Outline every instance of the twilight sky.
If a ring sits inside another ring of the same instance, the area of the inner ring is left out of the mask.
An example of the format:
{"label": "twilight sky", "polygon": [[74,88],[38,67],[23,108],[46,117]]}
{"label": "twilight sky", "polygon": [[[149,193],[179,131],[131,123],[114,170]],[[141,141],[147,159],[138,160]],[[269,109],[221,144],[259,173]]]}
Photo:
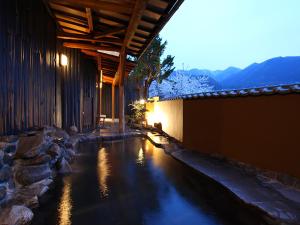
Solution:
{"label": "twilight sky", "polygon": [[273,57],[282,56],[300,56],[300,0],[185,0],[183,4],[160,33],[161,37],[168,42],[166,54],[170,54],[175,56],[175,63],[176,69],[182,69],[184,64],[185,69],[199,68],[200,69],[224,69],[230,66],[234,66],[243,68],[255,62],[261,62]]}

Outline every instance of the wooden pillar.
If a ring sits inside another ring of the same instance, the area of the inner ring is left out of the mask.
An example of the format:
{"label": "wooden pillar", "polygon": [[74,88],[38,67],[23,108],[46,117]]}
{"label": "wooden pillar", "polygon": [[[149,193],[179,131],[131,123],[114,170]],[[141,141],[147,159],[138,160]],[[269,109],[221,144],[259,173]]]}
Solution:
{"label": "wooden pillar", "polygon": [[103,87],[102,76],[102,70],[100,70],[100,89],[99,87],[100,93],[100,108],[99,112],[100,110],[99,117],[102,113],[102,104],[103,106],[102,101],[102,91]]}
{"label": "wooden pillar", "polygon": [[121,52],[120,53],[119,73],[119,132],[123,133],[125,130],[125,121],[124,104],[124,85],[125,71],[125,67],[126,53],[125,48],[122,48]]}
{"label": "wooden pillar", "polygon": [[114,122],[115,118],[115,84],[112,84],[112,122]]}
{"label": "wooden pillar", "polygon": [[98,56],[97,62],[98,68],[98,80],[97,78],[98,82],[98,100],[97,115],[98,119],[97,124],[100,125],[100,117],[102,110],[102,69],[101,60],[101,56]]}

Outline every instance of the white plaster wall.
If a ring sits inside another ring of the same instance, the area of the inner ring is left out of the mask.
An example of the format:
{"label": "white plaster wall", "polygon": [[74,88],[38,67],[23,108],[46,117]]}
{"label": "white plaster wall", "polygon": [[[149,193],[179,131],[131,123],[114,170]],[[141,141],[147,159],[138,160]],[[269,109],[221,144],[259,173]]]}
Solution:
{"label": "white plaster wall", "polygon": [[146,116],[149,124],[152,126],[154,122],[161,122],[163,131],[165,132],[179,141],[183,141],[183,100],[174,100],[170,101],[164,101],[151,103],[147,103],[147,108],[149,111]]}

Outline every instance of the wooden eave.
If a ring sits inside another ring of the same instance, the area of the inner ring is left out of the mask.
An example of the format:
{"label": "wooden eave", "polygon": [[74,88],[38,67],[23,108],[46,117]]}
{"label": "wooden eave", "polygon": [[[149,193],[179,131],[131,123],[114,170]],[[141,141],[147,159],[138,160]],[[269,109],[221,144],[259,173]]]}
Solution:
{"label": "wooden eave", "polygon": [[[184,0],[92,0],[44,0],[46,7],[56,22],[58,30],[57,38],[62,39],[64,47],[81,49],[83,53],[91,55],[91,51],[96,59],[99,55],[97,51],[102,50],[120,52],[125,50],[126,54],[131,56],[140,57],[163,27],[178,8]],[[119,62],[118,57],[108,59],[106,56],[103,69],[110,76],[114,76],[117,71]],[[129,73],[134,67],[131,61],[130,66],[126,63],[126,72]]]}

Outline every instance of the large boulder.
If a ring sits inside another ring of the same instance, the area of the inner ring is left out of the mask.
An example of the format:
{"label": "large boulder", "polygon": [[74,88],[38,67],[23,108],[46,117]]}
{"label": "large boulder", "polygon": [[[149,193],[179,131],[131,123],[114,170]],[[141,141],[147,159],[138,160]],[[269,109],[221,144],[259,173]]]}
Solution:
{"label": "large boulder", "polygon": [[52,184],[53,180],[48,178],[42,180],[27,186],[22,187],[17,189],[16,193],[23,196],[25,195],[29,196],[28,195],[41,197],[48,189],[49,191],[49,185]]}
{"label": "large boulder", "polygon": [[28,208],[22,205],[15,205],[10,208],[7,208],[1,212],[0,218],[1,224],[10,225],[24,225],[29,224],[31,220],[32,220],[34,215],[32,211]]}
{"label": "large boulder", "polygon": [[7,182],[12,176],[12,174],[11,167],[10,167],[6,165],[4,165],[0,170],[0,183],[3,182]]}
{"label": "large boulder", "polygon": [[71,138],[66,141],[65,142],[64,144],[66,148],[69,148],[76,149],[77,145],[79,142],[79,137],[75,136],[72,136]]}
{"label": "large boulder", "polygon": [[66,161],[63,157],[58,163],[58,165],[59,171],[57,171],[61,174],[68,174],[72,173],[72,169],[70,165],[67,160]]}
{"label": "large boulder", "polygon": [[11,143],[16,142],[18,140],[18,136],[14,135],[11,135],[7,136],[1,136],[0,138],[0,142],[4,142]]}
{"label": "large boulder", "polygon": [[76,154],[74,150],[70,148],[63,148],[63,158],[69,162],[70,163],[72,162]]}
{"label": "large boulder", "polygon": [[78,133],[78,128],[74,125],[72,125],[69,129],[70,134],[72,134],[73,135]]}
{"label": "large boulder", "polygon": [[0,170],[2,168],[4,164],[3,160],[4,154],[3,150],[0,150]]}
{"label": "large boulder", "polygon": [[1,201],[5,198],[6,194],[6,187],[4,186],[0,186],[0,201]]}
{"label": "large boulder", "polygon": [[7,145],[9,143],[3,142],[0,141],[0,149],[4,149]]}
{"label": "large boulder", "polygon": [[63,149],[58,144],[54,143],[47,151],[46,153],[51,157],[50,165],[51,164],[53,167],[57,162],[58,160],[62,158],[63,153]]}
{"label": "large boulder", "polygon": [[54,131],[56,132],[52,132],[48,134],[50,136],[55,139],[60,140],[66,140],[70,138],[69,134],[65,131],[61,129],[58,128]]}
{"label": "large boulder", "polygon": [[23,166],[17,166],[17,168],[15,168],[15,173],[14,175],[15,179],[19,184],[24,185],[29,185],[44,179],[49,178],[51,177],[52,173],[51,168],[50,170],[49,164],[40,164],[42,165]]}
{"label": "large boulder", "polygon": [[38,182],[34,183],[30,185],[17,188],[11,201],[11,203],[15,205],[19,205],[21,204],[26,206],[32,209],[38,207],[39,205],[38,197],[40,197],[46,192],[49,190],[49,185],[54,181],[51,179],[45,179]]}
{"label": "large boulder", "polygon": [[5,152],[8,153],[14,153],[16,150],[16,142],[15,144],[9,143],[9,145],[8,143],[4,149]]}
{"label": "large boulder", "polygon": [[25,158],[23,159],[29,158],[33,158],[37,156],[42,152],[46,150],[49,146],[49,144],[45,137],[42,133],[38,133],[37,135],[32,136],[28,136],[20,137],[18,145],[15,156],[17,158]]}
{"label": "large boulder", "polygon": [[31,209],[38,208],[39,206],[39,201],[38,196],[34,195],[33,195],[30,193],[22,193],[16,192],[18,193],[14,193],[14,195],[12,199],[11,198],[9,202],[10,204],[19,205],[23,205]]}
{"label": "large boulder", "polygon": [[52,144],[50,148],[46,151],[47,154],[51,156],[52,160],[54,158],[60,158],[62,155],[62,150],[60,146],[58,144],[54,143],[55,144]]}
{"label": "large boulder", "polygon": [[47,155],[49,154],[42,153],[41,154],[34,158],[28,159],[19,159],[15,160],[15,165],[29,166],[33,165],[37,165],[49,163],[51,160],[51,156]]}
{"label": "large boulder", "polygon": [[5,153],[3,157],[3,164],[5,164],[11,166],[12,166],[13,162],[13,154],[11,153]]}
{"label": "large boulder", "polygon": [[72,148],[69,148],[65,149],[66,154],[68,155],[73,159],[75,157],[76,153]]}
{"label": "large boulder", "polygon": [[56,132],[56,128],[51,126],[44,126],[43,129],[44,134],[47,135],[51,135],[51,134]]}

